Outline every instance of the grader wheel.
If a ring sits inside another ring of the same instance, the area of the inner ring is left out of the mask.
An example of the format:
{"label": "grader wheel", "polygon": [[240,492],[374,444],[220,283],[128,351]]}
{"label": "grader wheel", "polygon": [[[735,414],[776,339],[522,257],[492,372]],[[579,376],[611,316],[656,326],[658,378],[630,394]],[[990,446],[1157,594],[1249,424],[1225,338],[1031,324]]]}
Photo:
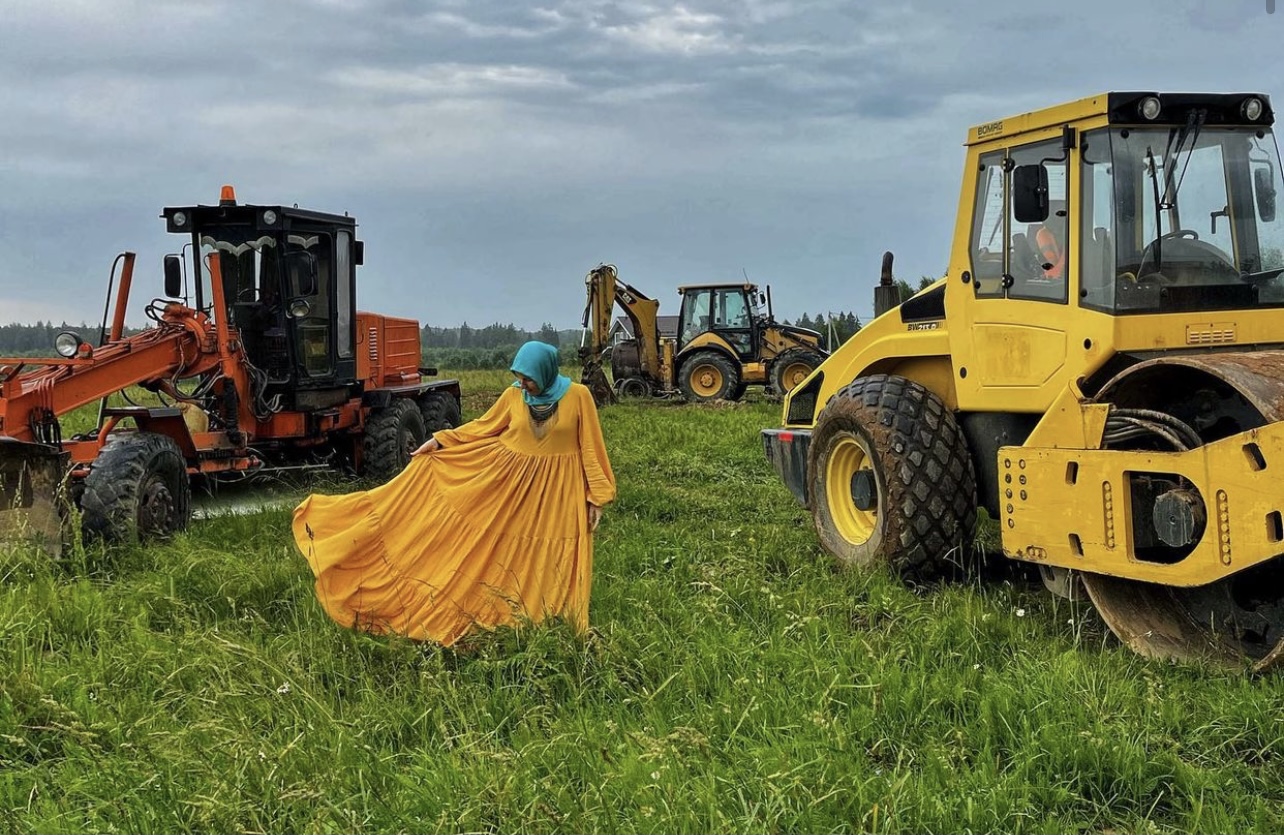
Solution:
{"label": "grader wheel", "polygon": [[362,474],[381,482],[391,479],[403,470],[409,462],[411,452],[424,442],[427,436],[422,413],[415,403],[407,399],[397,397],[385,407],[375,410],[368,420],[363,441]]}
{"label": "grader wheel", "polygon": [[814,523],[823,546],[842,562],[857,566],[886,565],[908,582],[928,582],[947,572],[951,563],[960,564],[971,542],[976,518],[975,476],[965,440],[951,412],[937,396],[916,382],[890,375],[873,375],[859,378],[837,393],[823,409],[813,432],[807,467]]}
{"label": "grader wheel", "polygon": [[416,401],[424,421],[426,434],[431,434],[441,430],[455,428],[462,422],[461,412],[459,402],[448,393],[439,391],[429,391],[419,396]]}
{"label": "grader wheel", "polygon": [[84,491],[80,500],[83,530],[87,536],[110,541],[144,541],[166,538],[187,527],[191,514],[191,495],[186,463],[178,446],[169,436],[140,431],[112,435],[93,463],[84,481]]}

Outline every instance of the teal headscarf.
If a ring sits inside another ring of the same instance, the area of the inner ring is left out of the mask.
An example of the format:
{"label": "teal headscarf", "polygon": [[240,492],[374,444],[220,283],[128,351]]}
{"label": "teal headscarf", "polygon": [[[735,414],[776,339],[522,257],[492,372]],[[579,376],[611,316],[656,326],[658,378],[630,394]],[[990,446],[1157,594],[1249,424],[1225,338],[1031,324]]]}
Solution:
{"label": "teal headscarf", "polygon": [[[514,357],[509,370],[535,381],[540,388],[540,394],[533,395],[523,389],[523,397],[526,405],[547,406],[558,402],[570,388],[571,380],[567,376],[559,374],[557,349],[548,343],[536,341],[530,341],[521,346]],[[513,383],[516,388],[521,386],[520,380]]]}

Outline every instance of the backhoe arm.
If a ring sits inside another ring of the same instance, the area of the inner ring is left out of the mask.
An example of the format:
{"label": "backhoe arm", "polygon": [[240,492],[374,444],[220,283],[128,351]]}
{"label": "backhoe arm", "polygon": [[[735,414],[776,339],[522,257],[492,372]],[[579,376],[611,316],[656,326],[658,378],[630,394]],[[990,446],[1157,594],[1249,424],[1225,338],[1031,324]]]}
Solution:
{"label": "backhoe arm", "polygon": [[585,334],[580,350],[583,372],[582,381],[592,389],[597,403],[603,405],[614,401],[614,395],[602,367],[602,359],[609,345],[614,307],[618,303],[630,322],[638,347],[642,368],[652,379],[658,379],[660,367],[659,357],[658,302],[618,279],[618,271],[613,265],[603,264],[590,271],[586,277],[587,300],[583,318]]}

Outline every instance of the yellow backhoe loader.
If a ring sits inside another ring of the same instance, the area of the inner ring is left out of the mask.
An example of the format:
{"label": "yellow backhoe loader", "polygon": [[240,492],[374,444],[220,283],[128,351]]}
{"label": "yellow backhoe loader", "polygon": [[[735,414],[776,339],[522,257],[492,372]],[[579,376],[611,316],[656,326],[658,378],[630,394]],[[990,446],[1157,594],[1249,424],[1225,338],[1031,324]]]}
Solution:
{"label": "yellow backhoe loader", "polygon": [[[693,285],[677,288],[682,300],[675,336],[662,336],[658,324],[659,303],[619,279],[615,266],[603,264],[586,275],[587,300],[583,318],[584,338],[580,351],[584,383],[589,386],[600,406],[612,401],[615,394],[637,397],[682,395],[689,401],[739,400],[749,385],[763,385],[782,395],[810,374],[826,357],[818,332],[777,323],[772,312],[769,287],[764,294],[752,283]],[[631,324],[631,336],[612,345],[612,314],[617,303]],[[602,364],[609,353],[614,387],[607,379]]]}
{"label": "yellow backhoe loader", "polygon": [[911,580],[936,576],[970,546],[978,503],[998,522],[1005,556],[1036,564],[1050,590],[1067,595],[1084,588],[1107,624],[1126,645],[1147,656],[1210,659],[1261,671],[1284,655],[1284,484],[1276,471],[1284,468],[1284,220],[1276,212],[1282,174],[1266,95],[1114,92],[975,126],[969,132],[958,216],[946,276],[898,306],[888,259],[875,298],[876,317],[785,398],[782,427],[764,431],[766,453],[797,498],[809,507],[823,546],[847,564],[885,564]]}

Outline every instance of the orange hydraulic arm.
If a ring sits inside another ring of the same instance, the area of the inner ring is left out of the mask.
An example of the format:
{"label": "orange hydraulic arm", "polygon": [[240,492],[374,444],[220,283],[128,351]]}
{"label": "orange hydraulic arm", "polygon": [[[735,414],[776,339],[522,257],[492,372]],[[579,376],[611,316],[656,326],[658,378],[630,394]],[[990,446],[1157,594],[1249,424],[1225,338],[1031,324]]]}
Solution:
{"label": "orange hydraulic arm", "polygon": [[[177,303],[168,304],[157,318],[158,326],[130,337],[118,338],[124,325],[120,309],[125,303],[132,257],[128,259],[116,316],[111,329],[113,340],[98,348],[82,342],[73,358],[0,358],[0,435],[20,441],[59,444],[58,418],[81,406],[98,401],[131,385],[195,376],[218,367],[233,381],[240,376],[232,349],[233,339],[225,324],[216,325],[203,313]],[[216,254],[210,256],[215,310],[225,310]]]}

